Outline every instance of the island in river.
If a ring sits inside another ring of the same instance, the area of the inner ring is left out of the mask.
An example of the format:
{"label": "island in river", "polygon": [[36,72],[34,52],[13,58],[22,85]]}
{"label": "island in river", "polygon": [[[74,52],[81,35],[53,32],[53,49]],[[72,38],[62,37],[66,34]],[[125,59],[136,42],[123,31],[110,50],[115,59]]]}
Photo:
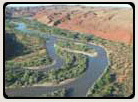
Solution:
{"label": "island in river", "polygon": [[[94,35],[86,34],[78,32],[74,32],[77,30],[69,30],[61,29],[57,25],[49,26],[48,24],[42,23],[38,16],[38,11],[34,10],[36,14],[35,16],[23,17],[18,16],[18,17],[11,16],[6,18],[5,23],[5,52],[5,94],[9,97],[87,97],[85,96],[94,97],[104,97],[109,96],[115,97],[130,96],[133,92],[132,78],[133,64],[133,45],[129,41],[129,46],[124,39],[123,43],[106,40],[102,38],[97,37]],[[129,9],[122,9],[126,11],[124,12],[131,10]],[[22,12],[25,9],[20,8]],[[19,12],[16,10],[12,13]],[[105,9],[106,12],[109,9]],[[100,12],[99,10],[95,12]],[[9,9],[11,8],[8,8],[7,13]],[[17,9],[16,7],[13,9]],[[128,82],[128,84],[125,83]]]}

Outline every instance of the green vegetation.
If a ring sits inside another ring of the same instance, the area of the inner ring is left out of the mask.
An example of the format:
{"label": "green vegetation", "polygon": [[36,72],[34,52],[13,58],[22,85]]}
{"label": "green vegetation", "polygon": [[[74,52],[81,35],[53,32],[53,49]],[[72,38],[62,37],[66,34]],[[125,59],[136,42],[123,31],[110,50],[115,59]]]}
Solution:
{"label": "green vegetation", "polygon": [[90,91],[87,96],[90,97],[124,97],[125,92],[124,88],[125,90],[125,86],[124,85],[117,82],[111,82],[116,79],[112,79],[110,75],[110,70],[108,69],[104,75],[98,80],[96,82],[92,88],[91,87]]}
{"label": "green vegetation", "polygon": [[60,69],[54,72],[53,71],[53,76],[54,74],[56,78],[56,82],[60,82],[65,80],[66,79],[75,78],[79,76],[85,71],[87,63],[87,57],[85,55],[72,53],[65,51],[62,50],[58,48],[56,48],[56,51],[58,55],[62,57],[62,58],[65,62],[65,65]]}
{"label": "green vegetation", "polygon": [[28,29],[34,31],[35,31],[35,33],[39,32],[40,34],[40,32],[48,35],[53,35],[58,36],[62,38],[63,37],[66,39],[76,39],[81,40],[87,42],[85,41],[89,41],[92,40],[93,36],[89,35],[87,35],[81,34],[77,32],[73,32],[66,30],[62,30],[58,28],[54,27],[51,27],[41,23],[35,20],[31,20],[23,19],[25,20],[19,19],[18,22],[21,21],[19,22],[25,23]]}
{"label": "green vegetation", "polygon": [[[34,30],[35,31],[29,35],[31,35],[32,34],[39,37],[48,34],[53,35],[70,40],[74,40],[78,39],[82,42],[92,42],[98,45],[104,46],[108,52],[108,56],[110,60],[110,66],[108,66],[108,69],[104,74],[95,84],[90,90],[88,96],[91,97],[104,97],[108,96],[115,97],[123,97],[121,96],[127,97],[132,94],[133,88],[133,46],[131,45],[129,46],[122,43],[119,43],[106,40],[93,36],[94,35],[81,34],[77,32],[73,32],[66,30],[62,30],[58,28],[54,27],[50,27],[37,21],[33,20],[28,20],[22,19],[21,22],[24,22],[30,30]],[[55,82],[60,82],[66,79],[72,78],[76,78],[77,77],[85,71],[86,65],[86,56],[77,54],[70,53],[57,48],[56,47],[57,52],[65,61],[66,62],[64,66],[60,69],[56,71],[51,70],[49,73],[40,72],[26,71],[21,71],[17,73],[14,70],[14,68],[6,68],[6,79],[6,85],[18,84],[25,85],[25,83],[30,84],[34,83],[50,81]],[[25,80],[24,76],[27,74],[24,73],[31,73]],[[71,43],[66,43],[65,46],[69,46],[71,49],[72,47],[73,46],[67,45]],[[73,48],[80,49],[79,47],[77,48],[76,45],[72,45],[76,47],[73,47]],[[32,76],[37,79],[32,79],[31,80]],[[87,50],[87,48],[84,47],[84,50]],[[5,28],[9,30],[10,27]],[[20,31],[14,30],[18,33]],[[64,46],[62,43],[60,45]],[[44,34],[40,34],[40,32],[42,33]],[[38,79],[37,80],[37,81],[34,80]]]}
{"label": "green vegetation", "polygon": [[66,40],[59,40],[57,44],[55,45],[61,46],[59,47],[66,48],[76,50],[89,53],[93,54],[95,51],[95,50],[84,44],[79,43],[75,43],[71,42],[68,40],[64,41]]}
{"label": "green vegetation", "polygon": [[76,54],[65,51],[63,51],[60,49],[56,48],[56,51],[58,55],[62,57],[62,58],[65,62],[65,64],[58,70],[50,70],[47,74],[47,78],[43,79],[42,83],[43,82],[53,82],[58,84],[59,83],[62,81],[66,81],[65,80],[78,77],[85,71],[87,62],[87,57],[83,55],[79,54]]}
{"label": "green vegetation", "polygon": [[[110,82],[110,71],[108,68],[106,72],[99,80],[96,81],[94,86],[92,87],[91,92],[87,95],[90,97],[99,97],[103,96],[108,93],[110,96],[112,93],[112,88],[111,90],[108,88],[111,88],[111,86],[109,86]],[[105,86],[107,87],[102,87]],[[101,91],[102,89],[102,93]]]}
{"label": "green vegetation", "polygon": [[[75,78],[79,76],[85,71],[86,65],[86,57],[84,55],[76,54],[71,53],[67,52],[60,51],[60,49],[57,49],[58,54],[61,56],[62,56],[63,60],[65,60],[66,64],[61,68],[58,70],[50,70],[48,73],[44,72],[39,72],[31,70],[27,70],[27,69],[7,67],[6,70],[6,77],[5,82],[6,80],[6,85],[7,87],[12,85],[12,86],[16,87],[14,86],[23,86],[32,85],[37,83],[41,83],[50,82],[58,83],[67,79],[74,78]],[[9,66],[11,66],[10,64]]]}
{"label": "green vegetation", "polygon": [[[105,83],[108,83],[100,86],[105,89],[98,92],[98,90],[95,90],[95,92],[91,91],[91,95],[88,96],[93,96],[96,92],[97,94],[97,96],[105,96],[107,95],[107,91],[104,91],[107,90],[112,90],[112,91],[110,95],[108,93],[108,96],[112,95],[111,96],[117,97],[115,96],[126,96],[126,97],[132,94],[133,88],[133,52],[133,46],[131,45],[125,45],[124,43],[120,43],[114,42],[100,38],[96,37],[92,35],[82,34],[76,32],[72,32],[67,30],[62,30],[58,28],[54,27],[50,27],[46,25],[42,24],[39,22],[35,21],[35,23],[34,27],[33,25],[28,25],[28,27],[32,29],[36,29],[39,27],[35,26],[36,25],[41,26],[38,28],[44,29],[40,31],[43,32],[47,33],[46,32],[49,34],[53,34],[57,36],[64,37],[67,39],[71,40],[72,39],[76,40],[77,39],[81,41],[82,42],[92,42],[98,45],[104,46],[108,52],[109,57],[111,65],[109,67],[109,71],[107,72],[111,74],[109,76],[112,81],[108,82],[108,80],[106,80],[107,82]],[[109,89],[107,87],[105,86],[109,86]],[[123,92],[118,92],[121,90]],[[104,75],[102,78],[104,79]],[[114,78],[111,77],[115,76],[114,77]],[[113,89],[115,90],[113,91],[112,89]],[[106,72],[105,74],[107,74]],[[115,80],[112,80],[113,79]]]}
{"label": "green vegetation", "polygon": [[[19,52],[21,47],[22,52],[23,53],[19,55],[21,56],[16,57],[12,60],[13,59],[6,61],[6,66],[17,67],[33,67],[43,65],[51,64],[52,61],[51,60],[46,54],[46,50],[44,44],[45,43],[43,39],[41,40],[40,38],[24,35],[20,33],[19,34],[15,34],[14,33],[15,37],[14,43],[15,41],[18,42],[23,45],[23,47],[21,46],[17,48],[15,48],[15,52],[14,50],[13,54],[17,55],[17,53],[14,53],[19,50]],[[10,43],[8,39],[6,42],[7,45],[9,45],[5,47],[8,49],[8,48],[12,48],[12,46],[17,47],[17,45],[16,44],[12,45],[14,44],[11,45],[11,40]],[[10,51],[10,49],[5,51],[7,51],[8,54],[8,51]],[[12,35],[11,33],[10,35]],[[9,52],[10,53],[12,52]]]}
{"label": "green vegetation", "polygon": [[66,90],[64,89],[58,89],[60,90],[56,90],[47,94],[44,94],[39,97],[65,97]]}
{"label": "green vegetation", "polygon": [[14,23],[10,22],[8,22],[7,21],[6,26],[5,43],[6,41],[5,50],[6,51],[5,58],[6,58],[5,65],[5,81],[6,87],[12,86],[16,87],[17,86],[31,85],[35,83],[38,83],[44,76],[45,78],[45,73],[37,72],[31,70],[23,69],[26,67],[34,67],[51,64],[52,62],[48,55],[46,53],[45,44],[45,40],[40,38],[40,37],[33,36],[29,35],[26,35],[22,32],[16,30],[15,31],[13,26],[13,28],[9,27]]}
{"label": "green vegetation", "polygon": [[[15,86],[13,87],[22,86],[26,86],[35,84],[39,83],[52,82],[58,83],[67,79],[74,78],[78,77],[80,75],[85,71],[87,59],[86,56],[79,54],[75,54],[63,51],[57,48],[56,49],[57,53],[65,60],[65,65],[61,68],[58,70],[50,70],[48,73],[44,72],[39,72],[31,70],[25,69],[22,68],[27,67],[34,67],[42,65],[46,65],[51,63],[51,61],[47,55],[44,54],[46,54],[45,47],[43,47],[44,39],[41,39],[41,33],[39,36],[39,33],[25,32],[16,30],[14,26],[12,31],[10,28],[8,31],[11,32],[15,33],[16,37],[17,42],[18,41],[26,47],[23,49],[23,53],[24,52],[22,56],[19,56],[5,62],[6,66],[6,78],[5,76],[6,87]],[[10,24],[12,24],[11,22]]]}
{"label": "green vegetation", "polygon": [[32,85],[39,82],[44,78],[46,77],[45,74],[46,73],[30,70],[29,70],[21,68],[15,68],[9,67],[11,68],[6,67],[5,74],[6,75],[5,78],[5,86],[8,87],[13,86],[11,87],[24,86]]}
{"label": "green vegetation", "polygon": [[52,62],[50,58],[46,55],[46,51],[45,50],[41,50],[39,51],[34,53],[28,54],[24,56],[20,56],[15,58],[15,59],[8,61],[6,61],[6,66],[9,67],[7,66],[18,67],[35,67],[45,65],[51,64]]}
{"label": "green vegetation", "polygon": [[11,21],[10,20],[6,20],[5,23],[5,29],[6,31],[11,30],[13,30],[10,28],[14,27],[12,28],[17,27],[17,25]]}
{"label": "green vegetation", "polygon": [[133,88],[133,58],[132,60],[133,54],[133,50],[132,46],[130,46],[118,43],[108,42],[110,41],[103,40],[102,43],[97,41],[95,41],[95,43],[100,44],[106,48],[107,49],[110,61],[110,65],[108,66],[108,70],[104,74],[94,85],[89,91],[91,91],[88,94],[89,97],[126,97],[132,94]]}
{"label": "green vegetation", "polygon": [[[94,35],[83,34],[76,32],[72,32],[68,30],[62,30],[58,28],[54,27],[48,26],[39,22],[35,20],[31,20],[31,19],[29,20],[25,19],[21,20],[23,19],[18,19],[18,23],[20,20],[20,23],[25,23],[25,24],[29,30],[30,30],[32,31],[28,33],[31,34],[33,34],[33,36],[37,36],[41,37],[39,36],[50,35],[54,35],[58,37],[63,38],[70,40],[72,40],[72,39],[76,40],[76,39],[81,41],[82,42],[87,42],[92,41],[101,42],[106,41],[106,40],[93,36]],[[15,29],[14,29],[15,31],[17,30]]]}

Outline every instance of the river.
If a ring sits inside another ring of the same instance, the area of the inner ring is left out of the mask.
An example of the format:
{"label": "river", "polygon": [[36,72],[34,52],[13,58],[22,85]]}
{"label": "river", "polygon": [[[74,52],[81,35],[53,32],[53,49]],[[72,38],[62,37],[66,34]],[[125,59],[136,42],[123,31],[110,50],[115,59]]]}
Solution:
{"label": "river", "polygon": [[[108,65],[108,60],[106,51],[102,47],[90,44],[86,44],[89,46],[94,49],[99,54],[95,57],[92,57],[88,56],[88,65],[86,71],[79,77],[72,81],[68,83],[63,84],[58,86],[32,86],[20,88],[10,89],[6,89],[5,91],[8,96],[12,97],[16,96],[14,97],[36,97],[41,95],[44,94],[48,93],[61,88],[65,88],[67,91],[66,97],[86,97],[86,95],[89,89],[94,83],[103,73],[106,69]],[[56,55],[54,47],[55,42],[56,44],[57,37],[55,36],[48,36],[49,40],[46,40],[46,46],[47,52],[51,58],[51,59],[55,61],[56,63],[51,66],[47,68],[39,69],[38,70],[42,71],[46,71],[52,68],[55,70],[57,70],[62,67],[62,66],[64,62],[60,57]],[[25,25],[21,23],[20,23],[18,27],[16,28],[19,30],[25,31],[29,31],[30,32],[32,30],[27,30]],[[45,38],[47,38],[47,35],[45,34],[46,36],[43,35],[42,37]],[[77,42],[79,42],[78,40]]]}

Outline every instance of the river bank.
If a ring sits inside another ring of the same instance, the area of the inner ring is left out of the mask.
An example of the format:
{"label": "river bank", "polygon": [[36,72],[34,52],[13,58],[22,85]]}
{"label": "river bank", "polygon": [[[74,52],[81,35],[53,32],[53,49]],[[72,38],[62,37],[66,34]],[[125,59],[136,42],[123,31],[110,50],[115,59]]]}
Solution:
{"label": "river bank", "polygon": [[[22,96],[23,95],[28,96],[34,94],[38,94],[38,92],[42,94],[46,93],[50,91],[52,92],[53,88],[54,87],[54,89],[66,88],[66,90],[72,90],[69,95],[69,97],[85,97],[89,89],[99,77],[105,70],[107,65],[108,65],[108,60],[106,52],[102,47],[97,46],[89,44],[88,46],[89,46],[97,52],[97,56],[96,57],[92,56],[89,56],[88,60],[88,64],[87,68],[83,74],[79,77],[74,80],[71,79],[61,82],[59,86],[47,86],[48,85],[54,85],[50,83],[46,84],[42,84],[45,86],[41,86],[39,85],[26,87],[13,89],[7,89],[6,92],[10,96],[12,92],[12,95],[19,95],[20,92]],[[49,53],[51,58],[54,59],[55,59],[60,62],[60,63],[56,62],[55,67],[52,68],[55,70],[56,70],[60,69],[63,63],[61,63],[62,60],[60,61],[59,58],[56,54],[55,51],[54,46],[56,39],[56,37],[51,36],[50,39],[51,40],[47,42],[47,44],[46,48],[48,49],[48,53]],[[29,93],[27,93],[28,91],[28,87],[29,89]],[[78,53],[82,53],[82,54],[84,53],[80,52]],[[47,70],[43,70],[41,71],[45,71]],[[77,53],[76,50],[75,52]],[[45,36],[44,38],[46,38]],[[86,54],[85,52],[84,54]],[[32,92],[34,93],[31,93]]]}

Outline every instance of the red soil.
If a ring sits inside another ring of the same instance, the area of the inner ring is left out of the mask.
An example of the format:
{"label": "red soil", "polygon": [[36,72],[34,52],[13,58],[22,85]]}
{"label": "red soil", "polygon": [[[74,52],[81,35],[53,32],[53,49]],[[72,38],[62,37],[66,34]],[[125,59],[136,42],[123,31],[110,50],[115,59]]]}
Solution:
{"label": "red soil", "polygon": [[[96,36],[110,40],[118,42],[122,42],[127,44],[131,44],[133,39],[133,16],[132,9],[130,8],[122,8],[118,9],[112,8],[96,8],[84,7],[86,8],[81,7],[77,7],[73,6],[75,7],[67,7],[65,8],[63,7],[59,9],[46,10],[46,9],[35,15],[34,18],[41,22],[51,26],[56,26],[63,29],[72,30],[80,32],[88,33],[89,34],[93,34]],[[56,25],[53,24],[58,20],[61,22]]]}

